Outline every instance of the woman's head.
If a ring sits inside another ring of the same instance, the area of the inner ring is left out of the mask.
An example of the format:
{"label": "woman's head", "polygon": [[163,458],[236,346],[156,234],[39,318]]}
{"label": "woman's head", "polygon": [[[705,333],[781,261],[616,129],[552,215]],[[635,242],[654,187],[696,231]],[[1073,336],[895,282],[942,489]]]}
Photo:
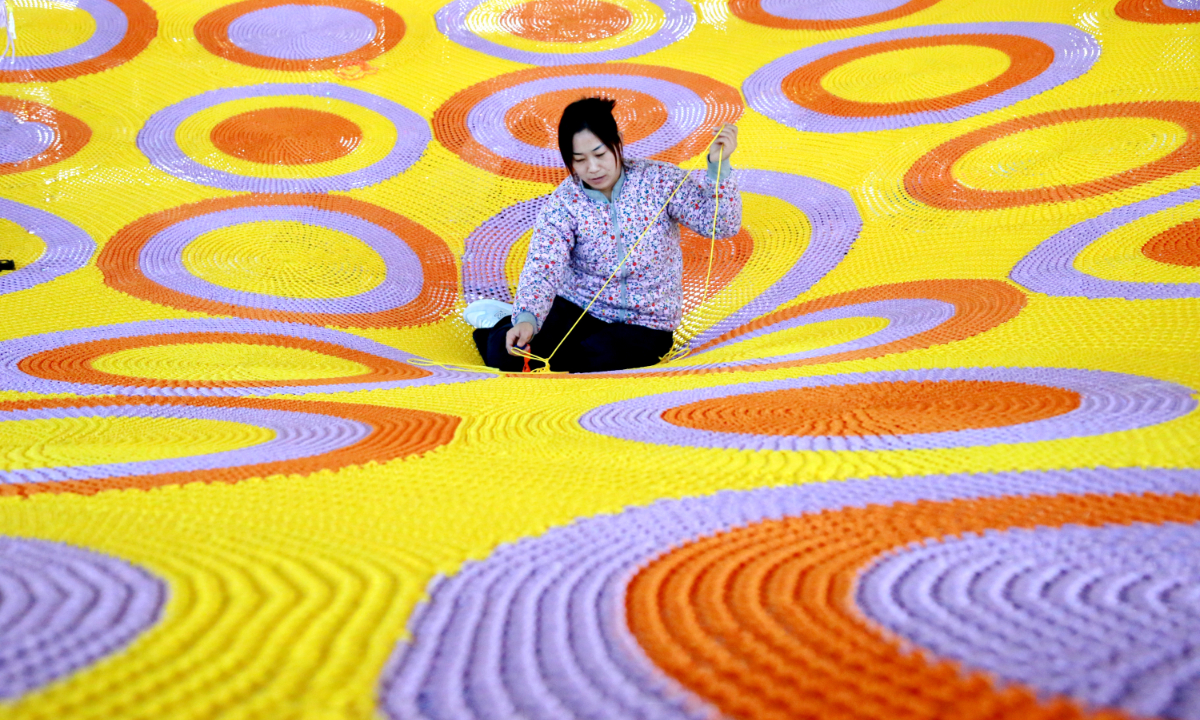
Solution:
{"label": "woman's head", "polygon": [[595,189],[605,191],[611,189],[620,175],[620,169],[623,164],[623,144],[617,125],[612,113],[616,101],[594,97],[582,99],[572,103],[565,108],[559,124],[558,133],[559,148],[564,163],[572,175],[582,180]]}

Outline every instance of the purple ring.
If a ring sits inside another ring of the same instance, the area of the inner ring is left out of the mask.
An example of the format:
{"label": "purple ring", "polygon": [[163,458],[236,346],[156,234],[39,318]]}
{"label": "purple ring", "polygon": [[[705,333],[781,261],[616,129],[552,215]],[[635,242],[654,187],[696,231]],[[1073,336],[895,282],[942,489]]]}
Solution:
{"label": "purple ring", "polygon": [[[1111,433],[1164,423],[1191,412],[1198,404],[1191,388],[1146,377],[1101,371],[1048,368],[957,368],[844,374],[747,383],[664,393],[615,402],[586,412],[578,421],[583,428],[602,435],[658,445],[749,450],[800,451],[867,451],[951,448],[1024,443]],[[1061,388],[1080,393],[1080,407],[1058,416],[1004,427],[878,436],[781,436],[703,431],[674,425],[661,418],[665,410],[699,401],[779,390],[875,383],[916,381],[1005,381]]]}
{"label": "purple ring", "polygon": [[1200,0],[1163,0],[1163,4],[1170,7],[1182,10],[1200,10]]}
{"label": "purple ring", "polygon": [[[139,254],[139,268],[148,279],[183,294],[237,306],[292,312],[321,313],[347,313],[380,312],[403,306],[419,295],[425,280],[419,257],[402,239],[387,229],[356,216],[307,206],[279,205],[228,209],[185,219],[162,230],[148,240]],[[183,264],[183,254],[187,246],[199,236],[213,230],[249,223],[271,221],[297,221],[349,234],[371,247],[385,262],[387,272],[383,282],[371,290],[347,297],[329,298],[292,298],[231,289],[207,281],[194,275]]]}
{"label": "purple ring", "polygon": [[971,537],[928,540],[878,558],[859,578],[855,598],[861,612],[893,634],[942,658],[957,660],[969,669],[982,669],[1006,683],[1019,682],[1050,696],[1069,696],[1096,710],[1101,707],[1121,709],[1135,717],[1196,718],[1200,679],[1195,659],[1200,653],[1200,615],[1194,607],[1200,596],[1200,524],[1172,523],[1015,529]]}
{"label": "purple ring", "polygon": [[530,65],[549,66],[596,63],[633,58],[668,46],[688,36],[695,25],[696,15],[691,3],[681,0],[647,0],[662,10],[665,16],[663,26],[651,36],[622,47],[592,52],[574,54],[520,50],[487,40],[472,31],[466,21],[468,14],[484,0],[454,0],[438,10],[435,17],[438,29],[454,42],[487,55]]}
{"label": "purple ring", "polygon": [[[264,193],[322,193],[370,186],[391,178],[407,169],[421,157],[432,136],[427,122],[416,113],[394,102],[366,92],[329,83],[304,84],[269,83],[251,86],[216,89],[184,100],[160,110],[150,117],[137,136],[137,145],[156,167],[176,177],[199,184],[231,190]],[[213,168],[198,162],[183,152],[175,138],[179,125],[194,113],[238,99],[302,95],[333,98],[354,104],[382,115],[392,122],[397,132],[397,141],[389,153],[379,161],[358,170],[319,178],[270,178],[237,174]]]}
{"label": "purple ring", "polygon": [[248,336],[270,334],[325,342],[398,362],[409,363],[423,358],[353,334],[326,328],[290,323],[235,319],[195,319],[146,321],[79,329],[22,337],[0,342],[0,389],[52,394],[67,393],[82,395],[165,396],[246,396],[289,394],[330,393],[434,385],[489,378],[490,374],[447,369],[435,365],[424,367],[432,375],[422,378],[381,382],[356,382],[351,377],[344,383],[313,385],[302,384],[237,387],[151,387],[81,383],[41,378],[21,371],[18,364],[28,356],[66,346],[94,341],[182,333],[240,333]]}
{"label": "purple ring", "polygon": [[[898,129],[934,123],[949,123],[1000,109],[1042,93],[1077,78],[1090,70],[1100,53],[1100,46],[1091,35],[1070,26],[1051,23],[996,22],[985,23],[935,25],[904,28],[827,42],[794,52],[770,63],[754,73],[743,83],[743,92],[749,106],[780,123],[801,131],[835,133]],[[1000,93],[949,109],[876,117],[847,117],[831,115],[806,108],[795,103],[783,93],[782,81],[796,69],[837,52],[895,40],[941,36],[951,34],[981,34],[1016,35],[1041,41],[1053,49],[1055,57],[1050,66],[1038,76]]]}
{"label": "purple ring", "polygon": [[1060,231],[1041,243],[1015,265],[1009,276],[1013,281],[1031,290],[1054,296],[1081,296],[1092,299],[1107,298],[1123,298],[1128,300],[1200,298],[1200,283],[1167,283],[1107,280],[1087,274],[1074,267],[1075,259],[1084,249],[1107,233],[1146,216],[1200,199],[1200,187],[1189,187],[1111,210]]}
{"label": "purple ring", "polygon": [[54,144],[58,134],[56,130],[40,122],[20,119],[13,113],[0,110],[0,165],[17,164],[36,157],[44,152]]}
{"label": "purple ring", "polygon": [[24,267],[0,275],[0,295],[34,287],[81,268],[88,263],[96,248],[96,244],[88,234],[76,225],[42,210],[0,197],[0,218],[16,223],[28,232],[36,235],[44,242],[46,249],[36,261]]}
{"label": "purple ring", "polygon": [[380,706],[391,719],[454,720],[581,717],[615,720],[699,720],[718,716],[716,709],[678,684],[650,661],[627,626],[625,603],[628,585],[641,568],[672,549],[702,537],[768,520],[867,505],[1067,493],[1200,494],[1200,470],[1190,469],[1087,469],[873,478],[741,491],[726,490],[705,497],[658,501],[651,505],[581,520],[534,537],[500,545],[486,559],[466,562],[451,578],[438,577],[428,585],[429,600],[417,607],[409,622],[411,641],[399,642],[380,680]]}
{"label": "purple ring", "polygon": [[77,8],[86,12],[94,19],[95,31],[87,40],[80,44],[57,52],[35,55],[8,57],[3,60],[3,69],[7,71],[33,71],[57,68],[85,62],[101,56],[115,48],[126,35],[128,28],[128,18],[120,8],[107,0],[77,0]]}
{"label": "purple ring", "polygon": [[0,471],[0,484],[48,483],[182,472],[202,471],[300,459],[335,451],[359,442],[373,431],[372,426],[355,420],[322,414],[257,408],[166,405],[118,405],[114,406],[50,408],[4,411],[0,410],[0,428],[5,421],[87,417],[137,417],[158,419],[173,418],[232,421],[275,430],[276,438],[249,447],[200,455],[166,459],[78,466],[63,466]]}
{"label": "purple ring", "polygon": [[514,299],[508,284],[506,269],[507,259],[512,247],[523,235],[534,227],[538,213],[551,195],[548,194],[511,205],[482,223],[466,237],[464,253],[461,260],[464,298],[468,303],[478,299],[489,298],[511,303]]}
{"label": "purple ring", "polygon": [[228,25],[227,34],[230,42],[245,51],[262,56],[285,60],[312,60],[338,56],[354,52],[374,40],[377,30],[374,20],[354,10],[333,6],[288,4],[267,7],[241,15]]}
{"label": "purple ring", "polygon": [[165,582],[126,560],[62,543],[29,538],[0,537],[0,700],[12,701],[83,669],[101,659],[121,651],[159,621],[169,593]]}
{"label": "purple ring", "polygon": [[628,157],[649,157],[683,142],[702,125],[709,109],[703,98],[690,89],[672,82],[643,76],[593,74],[577,74],[533,80],[499,90],[476,103],[468,114],[467,125],[473,138],[496,155],[527,164],[558,169],[562,167],[562,158],[556,149],[536,147],[514,137],[503,120],[506,113],[514,105],[529,98],[554,91],[600,87],[612,87],[644,92],[662,101],[668,112],[667,121],[650,135],[625,146]]}
{"label": "purple ring", "polygon": [[844,21],[891,11],[912,1],[910,0],[807,0],[798,7],[794,0],[761,0],[760,7],[768,14],[783,18],[806,21]]}

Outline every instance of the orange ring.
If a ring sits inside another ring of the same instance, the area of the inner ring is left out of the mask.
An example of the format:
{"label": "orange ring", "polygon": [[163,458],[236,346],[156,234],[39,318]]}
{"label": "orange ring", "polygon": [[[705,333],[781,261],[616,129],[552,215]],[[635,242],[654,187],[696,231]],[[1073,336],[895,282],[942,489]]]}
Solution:
{"label": "orange ring", "polygon": [[1161,0],[1120,0],[1114,8],[1117,15],[1123,19],[1138,22],[1160,24],[1176,24],[1200,22],[1200,10],[1186,10],[1168,6]]}
{"label": "orange ring", "polygon": [[158,23],[154,10],[142,0],[107,0],[123,12],[128,20],[125,35],[112,49],[92,59],[61,66],[34,70],[0,70],[0,82],[14,82],[19,83],[37,81],[49,82],[67,79],[103,71],[120,65],[140,54],[157,35]]}
{"label": "orange ring", "polygon": [[[1125,189],[1197,167],[1200,161],[1200,103],[1185,101],[1153,101],[1072,108],[1017,118],[967,133],[935,148],[915,162],[904,176],[905,188],[912,197],[934,207],[950,210],[984,210],[1082,199]],[[1024,131],[1074,121],[1125,117],[1147,117],[1175,122],[1187,130],[1187,138],[1181,146],[1163,158],[1112,176],[1082,183],[1015,191],[991,191],[969,188],[953,177],[953,165],[970,151],[988,142]]]}
{"label": "orange ring", "polygon": [[[166,380],[130,377],[103,372],[94,368],[93,361],[105,355],[125,350],[178,344],[229,343],[291,348],[311,351],[365,365],[371,369],[370,373],[353,376],[355,382],[383,382],[418,379],[432,375],[428,370],[331,343],[291,336],[241,333],[217,332],[213,333],[173,333],[98,340],[60,347],[26,356],[18,362],[18,368],[24,373],[44,379],[67,382],[129,387],[209,387],[213,388],[294,386],[299,383],[294,380],[262,381],[226,381]],[[352,378],[303,379],[304,386],[340,384]]]}
{"label": "orange ring", "polygon": [[903,5],[884,12],[839,20],[804,20],[777,16],[766,12],[761,5],[761,0],[729,0],[728,4],[732,13],[743,20],[762,26],[784,29],[819,30],[835,30],[851,28],[883,22],[912,14],[936,4],[937,0],[911,0]]}
{"label": "orange ring", "polygon": [[55,133],[54,141],[47,149],[38,155],[20,162],[0,164],[0,175],[23,172],[54,164],[75,154],[89,142],[92,133],[87,124],[71,115],[43,104],[10,97],[0,97],[0,111],[11,113],[23,121],[31,121],[40,123],[52,128]]}
{"label": "orange ring", "polygon": [[1141,251],[1143,255],[1155,261],[1175,265],[1191,267],[1200,267],[1200,217],[1177,225],[1153,237],[1142,246]]}
{"label": "orange ring", "polygon": [[[144,300],[185,310],[216,315],[342,327],[398,327],[428,324],[443,318],[458,297],[458,278],[454,258],[441,238],[414,221],[375,205],[344,196],[315,194],[271,195],[250,194],[206,200],[146,215],[120,230],[102,249],[96,262],[109,286],[119,291]],[[188,295],[160,285],[148,279],[138,267],[140,250],[153,236],[178,222],[191,217],[235,208],[280,205],[310,206],[363,218],[388,230],[405,240],[419,259],[424,273],[424,281],[419,295],[404,306],[383,311],[364,313],[310,313],[245,307]]]}
{"label": "orange ring", "polygon": [[854,594],[860,572],[881,555],[925,540],[1014,528],[1057,527],[1074,524],[1096,527],[1111,523],[1195,522],[1200,519],[1200,503],[1196,496],[1149,494],[1021,496],[853,507],[765,521],[691,542],[666,553],[640,571],[629,585],[626,597],[626,622],[644,651],[658,667],[732,717],[748,719],[787,718],[901,718],[933,720],[954,716],[1022,720],[1113,719],[1128,717],[1116,710],[1087,711],[1078,704],[1062,697],[1042,701],[1024,685],[999,686],[984,673],[963,671],[956,663],[912,652],[890,636],[883,635],[857,608]]}
{"label": "orange ring", "polygon": [[[1054,59],[1054,50],[1039,39],[1021,36],[975,33],[897,39],[855,47],[830,54],[792,71],[782,80],[781,87],[784,95],[800,106],[825,114],[846,117],[891,116],[950,109],[999,94],[1038,76],[1050,66]],[[948,45],[973,45],[999,50],[1009,57],[1010,65],[1001,75],[983,84],[944,96],[889,103],[858,102],[836,96],[822,86],[820,80],[835,68],[861,58],[892,51]]]}
{"label": "orange ring", "polygon": [[[194,27],[194,35],[209,52],[234,62],[252,67],[288,71],[308,71],[333,69],[360,65],[392,49],[404,36],[406,28],[403,17],[381,3],[374,3],[363,0],[244,0],[220,8],[202,17]],[[281,5],[332,6],[354,11],[372,20],[376,27],[376,36],[366,45],[351,52],[331,57],[299,60],[282,59],[253,53],[236,45],[229,39],[228,30],[231,23],[244,14]]]}
{"label": "orange ring", "polygon": [[41,493],[70,493],[90,495],[106,490],[136,488],[142,489],[194,482],[213,482],[232,483],[251,478],[279,475],[307,474],[373,462],[382,463],[425,453],[452,441],[460,419],[450,415],[420,410],[359,404],[254,398],[109,397],[93,399],[62,399],[0,402],[0,412],[52,408],[76,408],[149,405],[177,405],[211,407],[231,407],[299,412],[337,416],[369,424],[373,428],[369,435],[353,445],[312,457],[216,469],[99,479],[0,485],[0,496],[28,496]]}

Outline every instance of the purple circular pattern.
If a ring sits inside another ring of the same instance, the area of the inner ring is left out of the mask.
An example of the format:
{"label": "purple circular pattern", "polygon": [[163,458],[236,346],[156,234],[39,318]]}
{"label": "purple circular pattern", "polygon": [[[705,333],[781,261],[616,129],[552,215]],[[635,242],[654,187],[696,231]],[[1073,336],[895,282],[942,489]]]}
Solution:
{"label": "purple circular pattern", "polygon": [[968,668],[988,671],[1004,681],[1023,683],[1047,695],[1066,695],[1093,707],[1119,708],[1137,717],[1200,719],[1200,554],[1200,526],[1169,523],[1159,525],[1015,529],[979,536],[930,542],[883,557],[860,577],[856,595],[858,607],[871,619],[914,644],[941,657],[958,660]]}
{"label": "purple circular pattern", "polygon": [[[698,346],[771,311],[803,294],[833,269],[849,251],[861,230],[862,222],[855,204],[848,191],[808,177],[779,172],[756,170],[737,170],[736,177],[741,191],[775,197],[799,209],[808,219],[813,231],[807,247],[790,269],[777,281],[740,309],[728,315],[692,340],[692,346]],[[464,295],[468,302],[485,297],[512,302],[505,270],[506,259],[513,244],[534,225],[538,212],[548,196],[542,196],[510,206],[480,225],[467,237],[462,263]]]}
{"label": "purple circular pattern", "polygon": [[[949,123],[1009,106],[1075,79],[1089,71],[1101,52],[1098,42],[1088,34],[1070,26],[1050,23],[998,22],[986,23],[934,25],[904,28],[827,42],[794,52],[768,64],[750,76],[743,84],[743,92],[750,106],[780,123],[801,131],[835,133],[898,129],[934,123]],[[952,34],[982,34],[1015,35],[1039,40],[1053,49],[1055,57],[1050,66],[1038,76],[1001,93],[949,109],[890,116],[845,117],[826,114],[797,105],[784,94],[781,82],[794,70],[829,55],[849,49],[896,40],[941,36]]]}
{"label": "purple circular pattern", "polygon": [[42,210],[6,199],[0,198],[0,218],[13,222],[40,238],[46,246],[45,252],[34,262],[17,270],[0,274],[0,295],[33,287],[83,267],[90,259],[97,246],[87,233],[75,225]]}
{"label": "purple circular pattern", "polygon": [[286,60],[309,60],[348,54],[370,43],[378,31],[373,20],[362,14],[346,8],[318,5],[295,5],[289,4],[268,7],[242,15],[230,23],[227,31],[230,42],[248,52],[263,56]]}
{"label": "purple circular pattern", "polygon": [[688,36],[695,25],[696,15],[691,3],[684,0],[647,0],[662,10],[665,16],[663,26],[651,36],[622,47],[585,53],[539,52],[512,48],[487,40],[473,32],[468,25],[467,16],[484,0],[453,0],[436,12],[437,29],[456,43],[491,56],[526,64],[544,66],[596,63],[629,59],[663,48]]}
{"label": "purple circular pattern", "polygon": [[0,411],[0,428],[8,421],[66,418],[115,417],[135,417],[161,419],[178,418],[229,421],[271,429],[276,433],[273,439],[249,447],[200,455],[165,459],[92,465],[47,467],[0,471],[0,484],[20,484],[103,479],[130,476],[210,470],[312,457],[350,446],[360,441],[373,431],[372,426],[354,420],[328,415],[289,411],[235,407],[207,407],[187,405],[115,405],[109,406],[53,408]]}
{"label": "purple circular pattern", "polygon": [[1163,0],[1164,5],[1182,10],[1200,10],[1200,0]]}
{"label": "purple circular pattern", "polygon": [[511,107],[527,99],[551,92],[602,87],[628,89],[645,93],[661,101],[669,115],[662,126],[650,135],[626,146],[627,157],[649,157],[681,143],[702,126],[710,107],[695,91],[681,85],[652,77],[617,74],[573,74],[530,81],[497,91],[481,100],[472,107],[467,118],[467,126],[474,139],[497,155],[523,163],[559,169],[564,162],[556,149],[533,146],[513,136],[503,118]]}
{"label": "purple circular pattern", "polygon": [[[331,313],[380,312],[404,306],[418,296],[425,280],[418,256],[403,240],[387,229],[358,217],[308,206],[278,205],[228,209],[186,219],[170,226],[149,239],[139,255],[139,267],[150,280],[181,293],[238,306],[294,312]],[[313,299],[285,297],[235,290],[211,283],[192,274],[184,265],[182,256],[187,246],[199,236],[212,230],[262,221],[296,221],[349,234],[371,247],[385,262],[387,270],[384,282],[369,291],[346,297]]]}
{"label": "purple circular pattern", "polygon": [[[671,392],[626,400],[595,408],[581,416],[580,426],[602,435],[653,444],[709,448],[788,451],[860,451],[950,448],[1034,442],[1124,431],[1166,422],[1191,412],[1198,404],[1191,388],[1145,377],[1100,371],[1047,368],[964,368],[860,373],[766,381]],[[1003,381],[1062,388],[1076,392],[1082,397],[1079,408],[1050,418],[1008,426],[940,432],[871,436],[781,436],[703,431],[674,425],[661,418],[664,410],[698,401],[780,390],[891,382],[936,382],[941,381]]]}
{"label": "purple circular pattern", "polygon": [[160,619],[168,593],[165,582],[126,561],[61,543],[25,538],[0,537],[0,700],[11,701],[84,668],[98,660],[122,650]]}
{"label": "purple circular pattern", "polygon": [[0,110],[0,164],[16,164],[33,158],[45,152],[54,142],[57,136],[56,130],[40,122],[22,120],[11,113]]}
{"label": "purple circular pattern", "polygon": [[97,58],[107,53],[117,46],[125,36],[128,29],[128,19],[121,9],[107,0],[76,0],[77,8],[86,12],[92,17],[95,24],[95,31],[87,40],[76,46],[52,53],[11,57],[3,59],[3,69],[7,71],[25,71],[44,70],[72,65]]}
{"label": "purple circular pattern", "polygon": [[879,478],[717,493],[706,497],[659,501],[649,506],[582,520],[498,548],[485,560],[468,562],[453,577],[436,579],[429,587],[430,599],[416,609],[409,625],[412,641],[399,644],[383,674],[380,695],[383,712],[394,720],[454,720],[570,717],[627,720],[708,719],[719,713],[663,673],[645,655],[628,628],[625,615],[626,589],[637,572],[662,554],[698,538],[767,520],[869,505],[1073,493],[1200,493],[1200,471],[1129,468]]}
{"label": "purple circular pattern", "polygon": [[[350,333],[301,324],[237,319],[179,320],[146,321],[64,331],[24,337],[0,342],[0,389],[34,392],[47,394],[70,393],[81,395],[110,394],[136,396],[244,396],[342,392],[442,384],[488,378],[490,374],[447,369],[436,365],[425,365],[420,357]],[[355,382],[353,378],[338,384],[304,385],[301,380],[293,386],[231,387],[151,387],[79,383],[47,379],[27,374],[20,370],[19,363],[27,356],[79,343],[154,335],[182,333],[200,335],[207,333],[236,333],[248,335],[279,335],[323,342],[405,363],[418,363],[432,375],[416,379],[376,382]]]}
{"label": "purple circular pattern", "polygon": [[891,11],[906,4],[912,0],[761,0],[760,6],[767,14],[790,19],[812,21],[842,21]]}
{"label": "purple circular pattern", "polygon": [[1163,283],[1107,280],[1086,274],[1075,267],[1075,258],[1089,245],[1109,232],[1146,216],[1200,199],[1200,187],[1193,186],[1114,209],[1060,231],[1040,244],[1014,267],[1009,276],[1013,281],[1033,291],[1056,296],[1080,296],[1093,299],[1104,298],[1121,298],[1129,300],[1194,298],[1200,297],[1200,283]]}
{"label": "purple circular pattern", "polygon": [[[303,84],[270,83],[244,87],[225,88],[209,91],[164,108],[151,116],[136,138],[139,149],[161,170],[187,181],[228,190],[267,193],[321,193],[365,187],[384,181],[404,171],[420,158],[432,136],[428,123],[416,113],[392,101],[355,89],[327,83]],[[175,139],[177,129],[184,120],[202,110],[238,99],[269,97],[285,97],[297,95],[333,98],[354,104],[382,115],[394,124],[397,134],[396,144],[384,158],[364,168],[350,172],[315,178],[270,178],[236,174],[204,165],[185,154]]]}

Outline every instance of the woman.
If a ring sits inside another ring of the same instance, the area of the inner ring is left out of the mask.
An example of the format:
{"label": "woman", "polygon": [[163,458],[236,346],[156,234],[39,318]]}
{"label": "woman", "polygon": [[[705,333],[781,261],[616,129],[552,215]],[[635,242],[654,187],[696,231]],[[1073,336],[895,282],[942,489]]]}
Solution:
{"label": "woman", "polygon": [[[720,198],[716,221],[717,238],[732,237],[741,227],[741,201],[728,159],[736,147],[736,126],[723,126],[709,149],[707,176],[692,175],[667,202],[687,172],[669,163],[624,158],[621,136],[613,116],[614,100],[587,97],[566,107],[558,127],[559,150],[570,175],[553,191],[538,216],[513,306],[496,300],[479,300],[467,307],[463,317],[476,328],[473,337],[487,365],[508,372],[521,372],[525,359],[514,354],[514,346],[551,360],[551,370],[574,372],[612,371],[655,364],[672,347],[672,334],[682,318],[682,258],[679,223],[707,238],[713,229],[718,157],[723,157],[720,173]],[[608,285],[604,284],[645,230],[644,238]],[[530,368],[542,367],[540,362],[531,361]]]}

